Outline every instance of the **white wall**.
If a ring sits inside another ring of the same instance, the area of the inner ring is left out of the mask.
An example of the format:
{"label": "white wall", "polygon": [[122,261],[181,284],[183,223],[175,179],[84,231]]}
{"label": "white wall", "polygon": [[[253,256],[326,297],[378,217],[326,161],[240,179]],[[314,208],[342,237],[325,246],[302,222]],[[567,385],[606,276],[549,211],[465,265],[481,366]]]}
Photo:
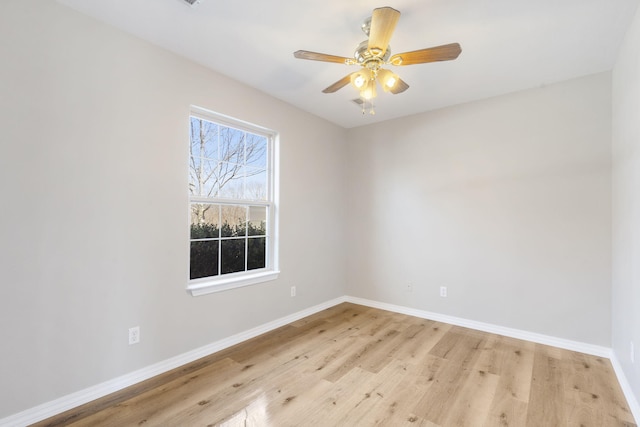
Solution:
{"label": "white wall", "polygon": [[[0,5],[0,194],[3,200],[0,216],[0,418],[99,383],[345,294],[345,260],[339,250],[344,233],[344,130],[315,117],[48,0],[5,0]],[[281,277],[277,281],[195,298],[185,292],[188,269],[188,217],[187,194],[188,118],[190,103],[279,131],[281,140]],[[128,347],[127,328],[138,324],[141,328],[141,344]],[[297,298],[289,297],[289,286],[297,285]],[[315,244],[304,244],[311,229]],[[324,227],[319,228],[315,218],[323,218]]]}
{"label": "white wall", "polygon": [[[349,130],[349,172],[350,251],[347,282],[350,295],[602,346],[611,345],[610,296],[611,266],[611,180],[610,176],[611,108],[610,73],[602,73],[554,85]],[[448,298],[439,298],[439,286],[448,285]],[[407,283],[414,285],[411,293],[404,288]]]}
{"label": "white wall", "polygon": [[[635,396],[640,397],[640,9],[628,31],[613,72],[613,275],[612,299],[613,347],[617,357],[634,392]],[[632,340],[635,345],[635,365],[630,360],[630,349]]]}

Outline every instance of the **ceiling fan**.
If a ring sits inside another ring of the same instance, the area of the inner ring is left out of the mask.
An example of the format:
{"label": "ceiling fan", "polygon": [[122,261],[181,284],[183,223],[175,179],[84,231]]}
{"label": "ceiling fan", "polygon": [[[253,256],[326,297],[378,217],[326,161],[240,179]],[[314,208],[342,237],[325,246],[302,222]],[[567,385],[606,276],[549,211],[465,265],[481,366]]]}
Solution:
{"label": "ceiling fan", "polygon": [[[372,16],[366,19],[362,25],[362,29],[369,38],[360,43],[356,49],[353,58],[349,58],[302,50],[294,52],[295,58],[361,66],[361,69],[346,76],[324,89],[322,93],[333,93],[350,83],[358,90],[363,101],[369,101],[377,96],[376,81],[385,91],[394,94],[402,93],[410,86],[390,70],[382,67],[386,65],[401,66],[457,59],[462,50],[459,44],[455,43],[391,55],[389,43],[400,16],[400,12],[390,7],[381,7],[373,10]],[[373,107],[370,112],[374,114]]]}

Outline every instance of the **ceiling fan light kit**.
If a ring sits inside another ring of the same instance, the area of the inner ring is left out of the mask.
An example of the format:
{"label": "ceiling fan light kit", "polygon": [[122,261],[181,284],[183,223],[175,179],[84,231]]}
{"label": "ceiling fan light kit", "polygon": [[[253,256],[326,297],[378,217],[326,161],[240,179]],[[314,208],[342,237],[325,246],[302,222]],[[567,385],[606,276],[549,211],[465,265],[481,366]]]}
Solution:
{"label": "ceiling fan light kit", "polygon": [[[361,69],[346,76],[323,90],[322,93],[333,93],[350,83],[358,91],[362,99],[369,102],[371,115],[375,113],[372,101],[377,95],[377,83],[381,86],[384,91],[394,94],[402,93],[410,86],[390,70],[381,67],[387,65],[402,66],[456,59],[462,51],[459,44],[455,43],[392,55],[389,43],[400,16],[400,12],[390,7],[374,8],[372,16],[364,21],[361,28],[369,38],[357,46],[353,58],[344,57],[302,50],[294,52],[294,57],[302,59],[345,64],[346,65],[359,65]],[[368,103],[362,102],[364,114],[364,106]]]}
{"label": "ceiling fan light kit", "polygon": [[392,90],[397,88],[400,79],[396,74],[389,70],[385,69],[378,69],[378,81],[380,82],[383,89],[386,92],[392,91]]}

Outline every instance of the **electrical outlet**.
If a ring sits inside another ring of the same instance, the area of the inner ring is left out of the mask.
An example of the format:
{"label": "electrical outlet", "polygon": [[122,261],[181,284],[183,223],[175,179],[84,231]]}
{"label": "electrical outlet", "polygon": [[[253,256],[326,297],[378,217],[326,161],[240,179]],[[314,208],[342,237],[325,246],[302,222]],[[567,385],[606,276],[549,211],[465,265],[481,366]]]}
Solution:
{"label": "electrical outlet", "polygon": [[129,345],[136,344],[140,342],[140,326],[137,326],[129,328],[128,333],[128,337]]}
{"label": "electrical outlet", "polygon": [[291,296],[291,297],[295,297],[296,295],[296,286],[291,286],[291,292],[290,290]]}
{"label": "electrical outlet", "polygon": [[634,344],[632,340],[630,343],[630,359],[632,363],[635,363],[634,358],[635,360],[634,348]]}
{"label": "electrical outlet", "polygon": [[406,286],[406,291],[408,292],[412,292],[413,288],[412,284],[410,283],[409,282]]}
{"label": "electrical outlet", "polygon": [[440,289],[440,297],[447,297],[447,287],[445,286],[441,286]]}

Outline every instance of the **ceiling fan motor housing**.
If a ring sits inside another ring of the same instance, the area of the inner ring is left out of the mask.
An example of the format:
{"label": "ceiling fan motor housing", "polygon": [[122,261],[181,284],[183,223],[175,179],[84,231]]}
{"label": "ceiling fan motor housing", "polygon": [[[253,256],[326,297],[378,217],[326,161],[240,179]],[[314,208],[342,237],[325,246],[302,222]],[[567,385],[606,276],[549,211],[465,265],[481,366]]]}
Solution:
{"label": "ceiling fan motor housing", "polygon": [[381,56],[375,52],[371,51],[368,46],[368,39],[359,44],[354,53],[354,57],[357,64],[370,69],[375,70],[379,69],[381,66],[387,62],[391,54],[390,46],[388,46],[386,52]]}

